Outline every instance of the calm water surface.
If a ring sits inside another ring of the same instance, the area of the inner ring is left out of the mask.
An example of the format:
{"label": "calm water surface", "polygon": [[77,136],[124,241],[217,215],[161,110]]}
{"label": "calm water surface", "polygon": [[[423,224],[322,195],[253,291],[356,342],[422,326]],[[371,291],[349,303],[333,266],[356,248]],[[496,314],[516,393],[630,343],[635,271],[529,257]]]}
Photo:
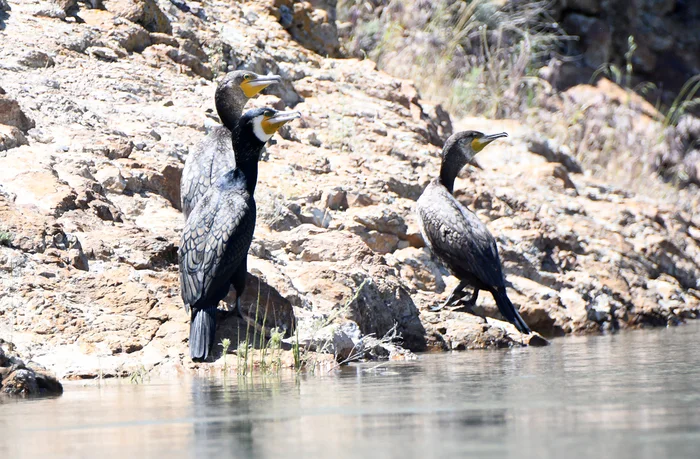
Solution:
{"label": "calm water surface", "polygon": [[0,403],[0,457],[65,457],[108,458],[165,457],[354,458],[467,457],[490,458],[567,458],[588,457],[641,458],[700,457],[700,322],[672,329],[629,332],[611,336],[561,339],[546,348],[422,355],[418,361],[393,363],[352,365],[332,374],[296,377],[291,374],[248,380],[176,380],[140,385],[112,383],[99,387],[68,383],[61,398]]}

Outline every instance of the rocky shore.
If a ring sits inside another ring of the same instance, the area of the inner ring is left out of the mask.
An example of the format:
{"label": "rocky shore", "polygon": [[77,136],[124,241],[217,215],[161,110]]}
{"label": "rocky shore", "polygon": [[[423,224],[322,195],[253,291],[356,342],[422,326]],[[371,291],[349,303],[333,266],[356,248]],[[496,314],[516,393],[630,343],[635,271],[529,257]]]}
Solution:
{"label": "rocky shore", "polygon": [[[308,350],[326,351],[342,361],[370,339],[397,335],[380,346],[374,341],[365,351],[395,358],[430,349],[456,350],[545,344],[548,337],[640,327],[675,325],[700,313],[700,198],[654,183],[666,193],[639,193],[593,178],[568,151],[546,138],[534,138],[526,126],[509,120],[453,119],[440,106],[421,99],[412,82],[383,73],[369,60],[328,58],[332,50],[304,48],[337,34],[332,16],[310,3],[137,0],[102,0],[102,10],[74,0],[0,2],[0,43],[0,73],[0,337],[62,378],[126,376],[141,368],[155,373],[176,374],[203,370],[187,358],[188,317],[180,302],[177,269],[177,245],[183,218],[179,210],[179,182],[185,156],[214,123],[213,96],[217,78],[238,67],[281,75],[285,82],[250,101],[249,106],[295,107],[304,118],[280,130],[261,165],[257,191],[258,223],[248,263],[250,274],[243,304],[250,308],[247,322],[223,311],[216,342],[229,337],[234,343],[250,324],[256,329],[277,327]],[[432,260],[424,246],[414,214],[415,200],[438,170],[440,145],[451,132],[463,129],[509,132],[510,137],[477,157],[478,165],[465,170],[455,185],[456,195],[480,216],[497,239],[513,302],[536,333],[526,337],[501,320],[492,299],[482,294],[476,310],[489,316],[488,324],[467,313],[428,310],[443,300],[458,281]],[[612,99],[598,87],[579,85],[562,94],[604,104]]]}
{"label": "rocky shore", "polygon": [[16,356],[12,356],[5,352],[0,343],[0,394],[19,395],[25,396],[30,395],[59,395],[64,391],[61,383],[57,381],[56,377],[40,365],[33,362],[26,363]]}

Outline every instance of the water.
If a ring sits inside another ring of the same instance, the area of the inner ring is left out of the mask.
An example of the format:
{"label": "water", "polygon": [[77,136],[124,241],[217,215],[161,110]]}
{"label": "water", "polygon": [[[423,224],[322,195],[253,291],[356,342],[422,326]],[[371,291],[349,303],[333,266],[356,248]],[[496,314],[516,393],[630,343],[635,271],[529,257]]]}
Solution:
{"label": "water", "polygon": [[545,348],[422,355],[419,361],[353,365],[332,374],[299,377],[289,374],[246,382],[196,379],[183,379],[140,385],[127,383],[87,386],[75,383],[67,384],[62,398],[3,402],[0,406],[0,458],[31,457],[142,457],[375,458],[443,457],[514,458],[571,458],[588,457],[641,458],[700,457],[700,322],[678,328],[624,333],[611,336],[564,338]]}

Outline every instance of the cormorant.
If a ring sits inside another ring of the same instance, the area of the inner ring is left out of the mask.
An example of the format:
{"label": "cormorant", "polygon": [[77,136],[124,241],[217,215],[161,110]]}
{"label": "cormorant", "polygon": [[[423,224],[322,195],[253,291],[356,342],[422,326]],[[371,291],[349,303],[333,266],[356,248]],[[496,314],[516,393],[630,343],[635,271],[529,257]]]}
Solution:
{"label": "cormorant", "polygon": [[[487,135],[474,131],[465,131],[453,134],[446,142],[443,148],[440,175],[427,186],[417,202],[417,211],[422,234],[428,246],[432,251],[460,281],[445,302],[434,310],[439,310],[446,306],[461,303],[460,309],[470,310],[476,302],[480,290],[487,290],[492,294],[503,317],[512,324],[522,333],[530,333],[530,329],[519,314],[507,296],[504,278],[495,240],[486,227],[477,216],[456,200],[452,195],[455,178],[464,165],[487,145],[498,138],[507,137],[506,133]],[[470,298],[465,301],[467,294],[464,290],[468,286],[472,286],[474,291]]]}
{"label": "cormorant", "polygon": [[261,76],[249,71],[235,71],[226,75],[217,88],[215,95],[215,103],[218,114],[223,124],[214,128],[186,159],[181,182],[181,203],[182,211],[186,219],[198,201],[221,174],[235,167],[236,163],[236,158],[232,144],[237,133],[238,122],[244,106],[248,100],[270,85],[281,82],[281,78],[277,75]]}
{"label": "cormorant", "polygon": [[192,359],[203,360],[208,358],[213,344],[216,325],[216,311],[218,304],[227,294],[232,283],[237,295],[237,305],[240,312],[240,299],[244,290],[247,271],[247,253],[252,241],[256,217],[256,208],[253,194],[257,181],[259,157],[264,145],[282,125],[300,116],[299,112],[280,112],[267,108],[247,111],[239,121],[239,133],[234,144],[238,156],[236,167],[222,175],[197,203],[186,222],[180,241],[179,256],[181,295],[186,309],[191,315],[190,338],[190,354]]}

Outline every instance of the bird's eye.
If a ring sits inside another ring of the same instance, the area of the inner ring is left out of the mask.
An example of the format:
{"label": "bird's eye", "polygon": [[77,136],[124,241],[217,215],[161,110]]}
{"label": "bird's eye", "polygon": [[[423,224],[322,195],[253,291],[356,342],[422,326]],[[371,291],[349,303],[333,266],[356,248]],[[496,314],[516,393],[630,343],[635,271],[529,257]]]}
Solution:
{"label": "bird's eye", "polygon": [[244,80],[248,81],[253,79],[253,75],[251,74],[245,74],[244,76]]}
{"label": "bird's eye", "polygon": [[271,110],[266,110],[264,113],[265,116],[269,118],[274,116],[274,112]]}

